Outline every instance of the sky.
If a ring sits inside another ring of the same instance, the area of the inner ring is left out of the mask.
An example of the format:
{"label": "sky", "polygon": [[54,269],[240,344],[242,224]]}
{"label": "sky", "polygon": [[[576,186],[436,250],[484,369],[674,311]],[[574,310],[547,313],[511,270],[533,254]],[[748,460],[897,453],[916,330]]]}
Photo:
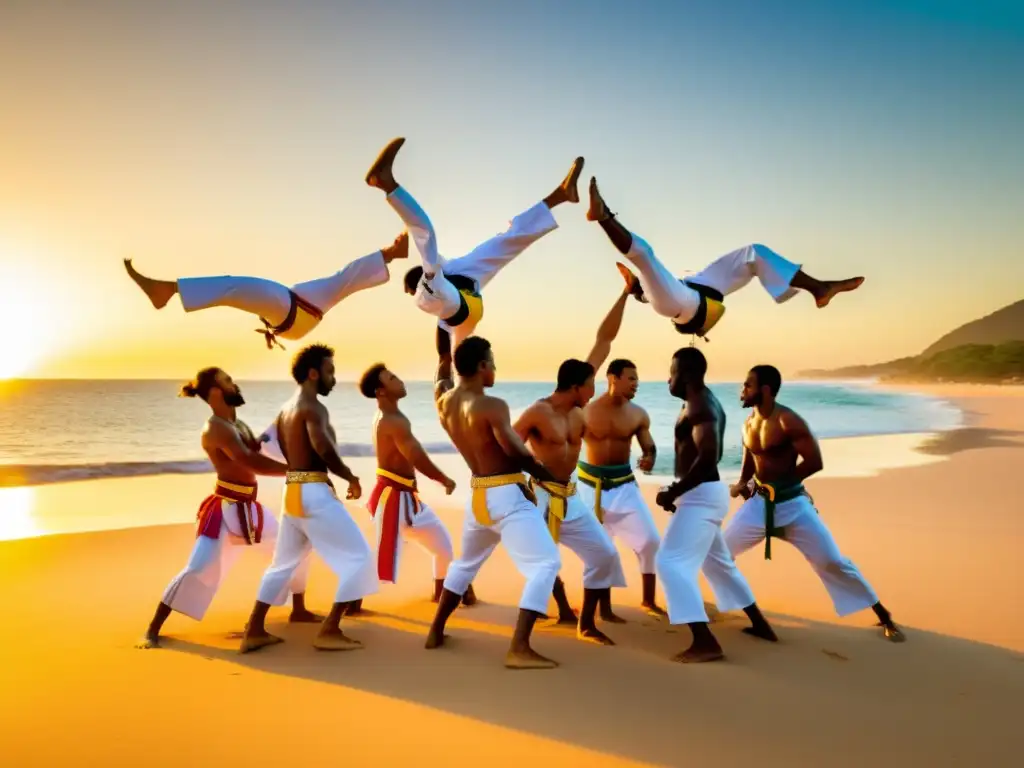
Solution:
{"label": "sky", "polygon": [[[390,242],[402,229],[396,215],[362,177],[379,150],[392,136],[407,136],[395,173],[432,216],[444,256],[460,257],[552,190],[577,154],[586,157],[583,184],[595,174],[611,208],[680,276],[748,242],[765,243],[821,279],[866,275],[865,286],[818,311],[807,294],[777,306],[755,282],[729,298],[725,317],[703,345],[713,379],[736,379],[754,363],[772,362],[788,375],[804,368],[873,362],[916,353],[948,330],[1024,297],[1024,5],[1010,2],[602,2],[290,2],[62,3],[9,1],[0,5],[0,319],[4,327],[0,377],[188,378],[202,365],[221,365],[237,379],[287,379],[290,357],[307,340],[330,343],[343,378],[382,359],[408,379],[431,377],[434,325],[401,291],[402,263],[388,284],[347,298],[308,338],[268,352],[252,317],[228,308],[185,314],[177,298],[158,313],[125,275],[123,257],[154,278],[250,273],[289,284],[325,275]],[[579,204],[554,211],[561,227],[527,250],[489,285],[480,333],[493,341],[500,378],[547,381],[563,358],[586,356],[598,324],[622,288],[613,247]],[[664,377],[672,351],[690,342],[647,305],[630,302],[613,354],[637,361],[642,379]]]}

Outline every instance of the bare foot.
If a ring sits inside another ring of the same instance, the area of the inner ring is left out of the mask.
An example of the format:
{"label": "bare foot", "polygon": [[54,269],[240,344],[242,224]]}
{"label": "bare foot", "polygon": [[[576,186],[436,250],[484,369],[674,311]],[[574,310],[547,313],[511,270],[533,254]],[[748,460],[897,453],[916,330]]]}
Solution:
{"label": "bare foot", "polygon": [[659,606],[654,603],[647,604],[642,604],[641,607],[645,612],[654,617],[659,618],[667,617],[667,612]]}
{"label": "bare foot", "polygon": [[857,277],[838,281],[822,281],[825,291],[821,296],[816,297],[816,304],[818,308],[825,308],[837,294],[847,292],[853,291],[860,287],[864,281],[865,277]]}
{"label": "bare foot", "polygon": [[405,137],[398,137],[389,142],[380,153],[365,176],[365,180],[368,185],[383,190],[386,194],[391,192],[398,187],[393,175],[392,166],[398,152],[405,142]]}
{"label": "bare foot", "polygon": [[892,642],[899,643],[905,642],[906,638],[901,629],[894,624],[893,624],[883,626],[883,636],[888,640]]}
{"label": "bare foot", "polygon": [[385,263],[390,263],[395,260],[408,259],[409,241],[408,231],[402,231],[394,240],[391,244],[381,249]]}
{"label": "bare foot", "polygon": [[771,642],[778,642],[777,636],[769,625],[755,625],[743,628],[742,632],[753,637]]}
{"label": "bare foot", "polygon": [[692,647],[672,657],[671,661],[682,663],[704,663],[722,660],[726,657],[720,648],[702,648],[696,649]]}
{"label": "bare foot", "polygon": [[552,622],[552,626],[570,626],[575,628],[578,624],[578,616],[573,612],[571,613],[559,615],[556,621]]}
{"label": "bare foot", "polygon": [[478,600],[473,589],[472,585],[469,585],[462,597],[461,603],[463,606],[470,607],[476,604]]}
{"label": "bare foot", "polygon": [[292,611],[289,617],[289,622],[294,623],[322,623],[326,617],[305,609],[301,611]]}
{"label": "bare foot", "polygon": [[573,203],[578,203],[580,199],[578,189],[578,180],[581,174],[584,164],[584,157],[577,157],[574,161],[568,173],[560,186],[566,201]]}
{"label": "bare foot", "polygon": [[627,267],[621,263],[616,262],[616,266],[620,274],[623,278],[626,284],[628,292],[637,300],[645,304],[648,301],[645,296],[638,277]]}
{"label": "bare foot", "polygon": [[131,259],[124,259],[124,265],[130,277],[143,291],[156,309],[162,309],[177,292],[177,282],[151,279],[142,275],[133,267]]}
{"label": "bare foot", "polygon": [[577,631],[577,639],[587,642],[608,646],[613,646],[616,644],[610,638],[595,627],[591,628],[579,628]]}
{"label": "bare foot", "polygon": [[510,649],[506,656],[505,667],[511,669],[552,669],[558,667],[558,663],[551,659],[544,657],[532,650],[532,648],[527,648],[523,649]]}
{"label": "bare foot", "polygon": [[596,177],[592,177],[589,186],[589,196],[590,200],[586,218],[589,221],[601,221],[610,217],[610,213],[605,202],[601,196],[597,186]]}
{"label": "bare foot", "polygon": [[598,615],[601,621],[607,623],[624,624],[629,622],[611,611],[606,612],[602,612]]}
{"label": "bare foot", "polygon": [[137,649],[153,649],[161,647],[159,634],[147,630],[147,633],[133,646]]}
{"label": "bare foot", "polygon": [[432,628],[428,634],[425,645],[425,649],[435,649],[443,646],[448,638],[448,636],[442,632],[437,632]]}
{"label": "bare foot", "polygon": [[361,641],[350,638],[343,633],[339,627],[325,631],[323,630],[314,638],[313,647],[319,650],[328,651],[344,651],[361,649],[364,647]]}
{"label": "bare foot", "polygon": [[258,650],[262,648],[284,642],[283,639],[265,632],[257,634],[244,634],[239,650],[240,653],[246,653]]}

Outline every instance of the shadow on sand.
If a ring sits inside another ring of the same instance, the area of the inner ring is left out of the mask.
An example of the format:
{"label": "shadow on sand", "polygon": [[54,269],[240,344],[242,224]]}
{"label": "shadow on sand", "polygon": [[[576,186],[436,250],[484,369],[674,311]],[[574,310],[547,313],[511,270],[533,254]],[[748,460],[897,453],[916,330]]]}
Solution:
{"label": "shadow on sand", "polygon": [[[1014,707],[998,705],[1024,696],[1024,655],[1001,648],[906,627],[907,643],[886,643],[867,611],[862,629],[777,614],[770,616],[782,641],[772,645],[740,633],[746,622],[742,614],[720,614],[711,624],[727,655],[724,662],[695,666],[672,663],[667,658],[689,645],[690,632],[623,606],[621,613],[630,623],[602,627],[619,645],[609,648],[578,642],[571,631],[538,627],[533,645],[563,665],[551,671],[511,671],[502,667],[516,608],[484,603],[456,612],[449,625],[450,642],[442,649],[427,651],[422,647],[433,609],[429,602],[409,602],[394,611],[342,622],[346,632],[366,643],[363,650],[336,654],[317,652],[310,645],[316,627],[269,623],[267,628],[287,642],[248,655],[237,654],[237,641],[207,635],[199,642],[170,638],[166,648],[238,665],[231,675],[247,670],[306,679],[385,696],[648,764],[672,766],[686,764],[686,742],[728,738],[723,750],[756,752],[758,743],[772,745],[771,762],[833,752],[856,731],[873,740],[882,728],[878,757],[893,760],[913,757],[921,736],[921,717],[935,717],[928,727],[957,729],[962,758],[981,765],[1015,721]],[[792,738],[780,738],[779,730],[792,730]],[[971,734],[964,738],[965,718],[970,721]]]}
{"label": "shadow on sand", "polygon": [[1024,432],[998,429],[974,427],[965,427],[946,432],[938,433],[927,440],[917,449],[920,453],[939,456],[948,456],[970,450],[1020,447],[1024,442]]}

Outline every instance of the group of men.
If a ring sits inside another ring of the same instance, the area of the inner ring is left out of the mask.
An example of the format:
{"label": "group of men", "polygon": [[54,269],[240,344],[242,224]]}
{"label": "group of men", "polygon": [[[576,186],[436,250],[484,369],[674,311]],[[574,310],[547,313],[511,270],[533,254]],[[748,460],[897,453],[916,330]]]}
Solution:
{"label": "group of men", "polygon": [[[261,439],[236,416],[245,398],[221,368],[205,368],[181,393],[202,398],[213,410],[201,441],[218,474],[214,492],[200,505],[196,542],[186,568],[168,585],[141,646],[155,647],[171,610],[201,619],[240,545],[275,546],[240,643],[243,653],[281,642],[264,627],[268,609],[292,599],[291,621],[321,623],[313,645],[321,650],[351,650],[362,645],[341,630],[342,617],[361,613],[363,599],[396,578],[402,542],[416,541],[432,555],[436,614],[425,643],[428,649],[444,645],[446,622],[458,605],[477,601],[471,582],[500,542],[526,581],[505,666],[522,669],[558,666],[530,646],[531,631],[554,597],[558,623],[575,625],[579,640],[614,645],[597,624],[623,622],[612,610],[611,589],[627,585],[614,538],[636,553],[642,580],[641,606],[653,616],[667,617],[654,598],[659,578],[666,598],[668,622],[689,625],[694,641],[674,659],[685,662],[712,661],[725,657],[710,628],[697,577],[703,570],[720,611],[743,610],[752,622],[744,631],[762,640],[777,640],[733,558],[763,540],[784,539],[798,548],[821,577],[840,616],[872,607],[887,638],[899,642],[905,638],[866,580],[841,553],[802,484],[823,466],[817,440],[798,414],[776,402],[782,376],[771,366],[755,366],[743,386],[742,403],[753,411],[743,427],[743,476],[729,488],[718,475],[726,423],[723,409],[705,382],[705,355],[690,345],[672,356],[668,389],[685,403],[675,429],[675,482],[658,492],[657,504],[673,514],[662,538],[640,490],[631,463],[632,442],[641,447],[637,469],[650,473],[657,457],[647,412],[633,402],[639,382],[636,365],[622,358],[607,365],[608,390],[595,398],[595,377],[609,356],[629,297],[650,304],[682,333],[704,336],[724,314],[724,297],[756,278],[779,303],[804,288],[823,308],[836,294],[857,288],[864,278],[820,282],[763,245],[750,245],[720,258],[692,278],[678,280],[658,261],[649,245],[615,220],[592,178],[587,220],[598,221],[615,247],[636,267],[639,277],[620,264],[626,287],[602,322],[588,357],[562,363],[553,393],[528,407],[513,424],[507,403],[487,393],[496,376],[491,343],[473,333],[483,314],[481,290],[504,265],[557,225],[550,212],[557,204],[579,202],[577,184],[584,160],[578,157],[563,182],[548,197],[513,220],[508,230],[458,260],[442,259],[430,219],[394,177],[393,164],[404,138],[386,146],[365,176],[368,184],[383,191],[421,253],[422,266],[408,271],[404,286],[423,310],[437,317],[438,362],[434,399],[443,426],[471,472],[459,558],[454,558],[451,535],[417,493],[417,472],[453,491],[455,483],[428,458],[399,406],[406,386],[384,363],[369,367],[358,386],[379,405],[372,431],[377,459],[376,483],[366,502],[377,532],[372,548],[338,496],[330,474],[347,481],[346,501],[362,499],[361,484],[338,455],[337,439],[322,401],[336,385],[333,350],[321,344],[308,345],[295,356],[291,370],[298,389]],[[159,281],[142,276],[126,261],[128,272],[158,309],[178,293],[186,310],[228,305],[260,316],[268,345],[308,334],[334,305],[357,290],[387,282],[390,261],[407,256],[406,232],[387,247],[351,264],[333,276],[287,288],[266,279],[228,276]],[[333,606],[325,618],[306,609],[304,595],[310,553],[315,550],[339,579]],[[559,543],[574,552],[583,563],[583,598],[578,614],[570,605],[562,579]],[[286,477],[280,523],[257,500],[257,474]],[[728,527],[721,530],[732,496],[746,499]],[[260,449],[275,443],[282,462]]]}

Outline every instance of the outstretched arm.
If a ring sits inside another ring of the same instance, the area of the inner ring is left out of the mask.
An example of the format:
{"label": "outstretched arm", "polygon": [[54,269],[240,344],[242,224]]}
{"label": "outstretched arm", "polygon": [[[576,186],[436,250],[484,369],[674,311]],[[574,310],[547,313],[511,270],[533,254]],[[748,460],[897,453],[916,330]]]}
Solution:
{"label": "outstretched arm", "polygon": [[793,482],[801,482],[823,469],[823,461],[819,443],[804,420],[793,411],[787,411],[780,415],[780,425],[800,458],[795,468]]}
{"label": "outstretched arm", "polygon": [[434,382],[434,392],[435,406],[443,395],[454,387],[454,383],[452,379],[452,358],[449,356],[440,359]]}
{"label": "outstretched arm", "polygon": [[557,482],[557,478],[548,471],[546,467],[536,460],[523,441],[511,425],[509,407],[504,401],[495,399],[494,403],[490,407],[489,420],[495,438],[507,456],[517,461],[521,470],[526,472],[538,480],[546,482]]}
{"label": "outstretched arm", "polygon": [[586,360],[596,371],[600,368],[610,355],[612,343],[620,330],[624,314],[624,309],[630,294],[627,289],[617,300],[602,322],[597,332],[595,343]]}
{"label": "outstretched arm", "polygon": [[330,472],[345,480],[351,485],[359,486],[358,479],[343,462],[337,451],[335,440],[332,436],[326,407],[309,408],[304,415],[307,434],[314,450],[324,462]]}
{"label": "outstretched arm", "polygon": [[410,422],[404,418],[396,418],[388,424],[387,429],[403,457],[413,465],[415,469],[427,477],[446,487],[449,493],[454,489],[455,483],[441,470],[433,463],[416,437],[412,433]]}
{"label": "outstretched arm", "polygon": [[650,433],[650,419],[646,411],[643,411],[643,418],[635,434],[639,445],[642,451],[642,455],[637,463],[637,467],[642,471],[649,474],[653,469],[656,458],[656,446]]}
{"label": "outstretched arm", "polygon": [[204,438],[204,447],[221,451],[233,461],[240,463],[258,474],[272,476],[284,476],[287,471],[287,465],[279,462],[254,450],[240,435],[238,431],[225,424],[215,420],[211,420],[210,428]]}

